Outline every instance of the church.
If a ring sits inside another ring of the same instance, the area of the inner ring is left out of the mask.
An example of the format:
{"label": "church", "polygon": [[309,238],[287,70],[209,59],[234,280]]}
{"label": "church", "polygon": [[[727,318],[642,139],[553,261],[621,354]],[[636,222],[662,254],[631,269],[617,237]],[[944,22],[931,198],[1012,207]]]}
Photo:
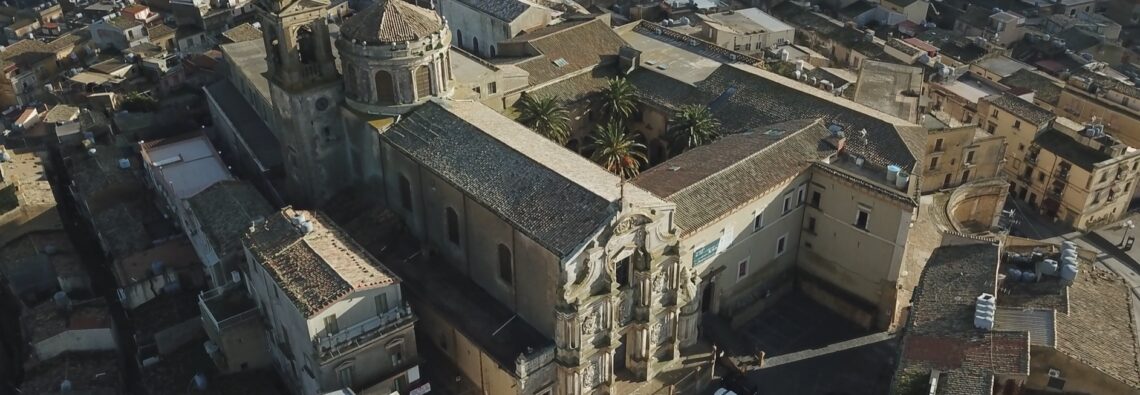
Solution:
{"label": "church", "polygon": [[[938,238],[912,230],[919,215],[919,179],[927,151],[925,128],[764,69],[761,60],[688,37],[643,20],[614,28],[596,16],[563,16],[563,22],[530,30],[495,45],[498,57],[484,60],[461,49],[473,32],[452,25],[435,10],[402,0],[380,0],[339,24],[330,23],[321,0],[266,0],[261,6],[263,39],[222,45],[227,78],[205,88],[214,123],[214,138],[237,174],[252,181],[273,203],[323,211],[398,277],[415,313],[417,345],[435,350],[428,366],[448,368],[458,385],[492,394],[561,395],[631,393],[648,388],[685,390],[707,376],[711,345],[698,333],[705,316],[740,325],[788,299],[807,298],[867,330],[895,329],[904,320],[913,281]],[[581,148],[598,93],[610,78],[621,76],[636,88],[638,107],[628,124],[659,164],[626,181],[577,154],[503,115],[520,93],[562,97],[575,126],[568,146]],[[678,108],[704,105],[720,122],[724,137],[669,158],[660,143]],[[500,1],[456,0],[493,18]]]}
{"label": "church", "polygon": [[[419,318],[417,337],[431,342],[449,361],[431,361],[451,365],[486,394],[572,394],[615,393],[618,379],[637,384],[680,365],[680,348],[695,341],[697,315],[681,313],[697,292],[693,273],[680,263],[672,220],[675,205],[627,182],[480,103],[452,98],[458,82],[451,63],[456,55],[446,20],[433,10],[400,0],[379,0],[337,26],[328,22],[322,0],[264,0],[259,4],[263,40],[222,45],[229,68],[227,79],[206,87],[217,139],[237,172],[253,180],[277,204],[342,212],[361,204],[362,209],[337,221],[401,278]],[[407,244],[375,239],[388,229]],[[375,206],[383,207],[383,215],[365,215]],[[410,244],[415,252],[397,255]],[[341,197],[350,189],[356,198]]]}

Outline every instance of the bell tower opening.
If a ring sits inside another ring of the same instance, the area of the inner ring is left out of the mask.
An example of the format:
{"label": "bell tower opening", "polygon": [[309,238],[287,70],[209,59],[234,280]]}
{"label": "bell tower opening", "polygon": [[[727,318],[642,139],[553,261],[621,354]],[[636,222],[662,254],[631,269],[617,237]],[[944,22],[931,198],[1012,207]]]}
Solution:
{"label": "bell tower opening", "polygon": [[301,64],[306,65],[315,64],[317,61],[317,52],[315,47],[313,30],[308,26],[301,26],[296,33],[297,39],[297,47],[298,59]]}

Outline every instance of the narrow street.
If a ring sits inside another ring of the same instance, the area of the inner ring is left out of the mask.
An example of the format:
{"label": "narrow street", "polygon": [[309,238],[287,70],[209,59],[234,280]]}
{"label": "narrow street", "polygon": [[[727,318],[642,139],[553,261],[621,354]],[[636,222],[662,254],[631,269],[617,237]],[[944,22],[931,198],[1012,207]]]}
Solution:
{"label": "narrow street", "polygon": [[136,347],[133,336],[134,328],[117,298],[115,280],[91,224],[80,215],[74,198],[69,192],[67,187],[71,181],[67,173],[61,153],[56,148],[50,151],[51,167],[46,173],[55,196],[60,217],[77,252],[81,257],[91,279],[95,295],[105,298],[114,322],[120,353],[120,369],[124,383],[124,388],[127,393],[141,393],[138,383],[139,371],[138,366],[135,362]]}

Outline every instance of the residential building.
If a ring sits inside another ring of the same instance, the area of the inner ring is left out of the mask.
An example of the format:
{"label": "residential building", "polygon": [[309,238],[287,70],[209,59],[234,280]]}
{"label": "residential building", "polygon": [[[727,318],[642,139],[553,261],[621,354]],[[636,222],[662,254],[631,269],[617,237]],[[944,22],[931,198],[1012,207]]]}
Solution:
{"label": "residential building", "polygon": [[930,110],[945,113],[952,119],[964,124],[977,123],[982,123],[981,119],[983,115],[980,102],[983,98],[999,94],[1005,90],[1001,85],[977,76],[969,71],[955,78],[951,75],[941,82],[931,82],[928,87],[929,105]]}
{"label": "residential building", "polygon": [[121,51],[144,42],[149,42],[147,37],[145,24],[131,16],[118,16],[108,20],[101,20],[90,25],[89,29],[95,45],[101,49],[114,48]]}
{"label": "residential building", "polygon": [[998,135],[985,133],[975,124],[960,124],[949,119],[945,122],[939,119],[933,114],[924,115],[923,123],[928,129],[927,137],[921,191],[927,193],[955,187],[973,180],[995,178],[1001,173],[1005,147],[1005,137]]}
{"label": "residential building", "polygon": [[205,271],[214,286],[220,286],[232,282],[234,277],[233,273],[242,269],[242,257],[240,245],[240,238],[251,222],[265,217],[273,211],[272,207],[252,184],[241,181],[224,180],[215,183],[181,202],[184,211],[183,226],[204,266]]}
{"label": "residential building", "polygon": [[1003,55],[997,55],[984,58],[969,65],[969,71],[975,75],[990,81],[996,82],[1009,77],[1021,70],[1033,70],[1032,66],[1015,60]]}
{"label": "residential building", "polygon": [[696,14],[698,24],[701,28],[700,37],[714,43],[719,46],[746,54],[762,53],[766,49],[794,42],[795,29],[770,15],[756,8],[748,8],[709,14]]}
{"label": "residential building", "polygon": [[143,168],[150,188],[154,190],[164,210],[172,216],[181,220],[180,227],[184,229],[190,228],[186,222],[188,206],[183,202],[216,183],[233,179],[226,166],[204,132],[197,131],[170,138],[141,143],[139,150]]}
{"label": "residential building", "polygon": [[[1090,264],[1096,255],[1089,251],[1078,251],[1079,273],[1071,280],[1063,280],[1056,271],[1038,269],[1042,262],[1021,259],[1036,251],[1049,259],[1060,260],[1058,246],[1023,239],[1009,238],[1004,241],[947,236],[943,244],[930,257],[915,293],[915,300],[902,341],[901,359],[894,377],[892,393],[938,392],[979,394],[992,393],[1016,393],[1020,391],[1133,394],[1140,393],[1140,367],[1136,364],[1137,346],[1129,313],[1131,296],[1126,285],[1118,275]],[[979,327],[979,306],[989,302],[989,323]],[[1035,280],[1029,282],[1006,273],[1030,274]]]}
{"label": "residential building", "polygon": [[927,13],[930,6],[928,2],[921,0],[884,0],[880,3],[879,8],[888,11],[891,15],[886,18],[886,25],[893,26],[904,20],[916,23],[921,24],[926,22]]}
{"label": "residential building", "polygon": [[1140,153],[1105,132],[1102,125],[1082,124],[1060,117],[1047,129],[1038,134],[1025,154],[1023,165],[1011,188],[1017,198],[1023,199],[1046,216],[1084,230],[1115,221],[1126,213],[1138,180],[1137,168],[1140,164]]}
{"label": "residential building", "polygon": [[499,42],[513,38],[521,33],[546,26],[552,21],[554,11],[530,1],[520,0],[444,0],[439,2],[439,12],[446,21],[450,30],[451,44],[482,58],[493,58],[499,56]]}
{"label": "residential building", "polygon": [[1065,83],[1039,71],[1027,69],[1020,69],[1012,74],[1001,79],[997,82],[1013,89],[1017,89],[1022,96],[1031,95],[1033,103],[1045,109],[1056,113],[1055,107],[1059,100],[1060,95]]}
{"label": "residential building", "polygon": [[247,262],[245,287],[256,303],[268,329],[267,348],[275,367],[292,389],[299,394],[326,393],[341,389],[382,393],[407,391],[420,385],[419,361],[414,326],[416,319],[404,300],[400,279],[350,238],[324,214],[287,208],[251,226],[243,242]]}
{"label": "residential building", "polygon": [[1107,132],[1131,147],[1140,147],[1140,88],[1092,73],[1078,73],[1068,79],[1067,84],[1061,92],[1054,110],[1058,115],[1068,117],[1079,122],[1095,122],[1103,124]]}
{"label": "residential building", "polygon": [[1006,150],[1006,162],[1003,170],[1007,177],[1012,179],[1018,175],[1025,152],[1038,134],[1048,128],[1056,117],[1044,109],[1035,105],[1023,98],[1007,92],[981,98],[978,103],[978,125],[988,134],[1002,136],[1008,146]]}

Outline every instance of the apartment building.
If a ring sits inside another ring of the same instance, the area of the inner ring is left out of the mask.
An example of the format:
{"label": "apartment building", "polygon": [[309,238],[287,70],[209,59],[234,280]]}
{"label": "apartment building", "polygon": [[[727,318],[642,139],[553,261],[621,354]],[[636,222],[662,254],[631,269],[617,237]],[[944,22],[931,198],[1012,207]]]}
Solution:
{"label": "apartment building", "polygon": [[1020,97],[1007,93],[1002,93],[985,97],[979,100],[978,109],[978,123],[985,133],[1004,137],[1008,147],[1006,151],[1006,160],[1003,171],[1010,178],[1016,176],[1025,153],[1037,135],[1049,127],[1055,116],[1049,112]]}
{"label": "apartment building", "polygon": [[400,279],[345,234],[322,213],[287,208],[253,225],[243,241],[248,266],[245,285],[268,329],[266,347],[277,370],[296,394],[326,393],[342,389],[382,393],[410,390],[421,384],[418,353],[413,329],[416,317],[404,301]]}
{"label": "apartment building", "polygon": [[998,135],[985,133],[975,124],[962,125],[947,119],[948,123],[938,119],[933,115],[925,115],[922,123],[928,128],[921,190],[924,194],[955,187],[970,181],[996,177],[1001,173],[1005,147],[1005,137]]}
{"label": "apartment building", "polygon": [[1069,78],[1066,85],[1060,94],[1054,111],[1060,116],[1064,116],[1079,122],[1094,122],[1104,125],[1106,131],[1129,146],[1140,147],[1140,89],[1132,85],[1091,73],[1078,73]]}
{"label": "apartment building", "polygon": [[1019,199],[1023,200],[1046,216],[1084,230],[1115,221],[1126,213],[1137,184],[1140,153],[1104,131],[1104,127],[1096,124],[1083,124],[1064,118],[1057,118],[1050,127],[1037,135],[1024,154],[1019,173],[1012,180],[1011,192]]}
{"label": "apartment building", "polygon": [[762,53],[765,49],[784,44],[790,44],[794,41],[795,29],[770,15],[756,8],[748,8],[711,14],[696,14],[697,22],[701,29],[699,36],[722,47],[746,54]]}

